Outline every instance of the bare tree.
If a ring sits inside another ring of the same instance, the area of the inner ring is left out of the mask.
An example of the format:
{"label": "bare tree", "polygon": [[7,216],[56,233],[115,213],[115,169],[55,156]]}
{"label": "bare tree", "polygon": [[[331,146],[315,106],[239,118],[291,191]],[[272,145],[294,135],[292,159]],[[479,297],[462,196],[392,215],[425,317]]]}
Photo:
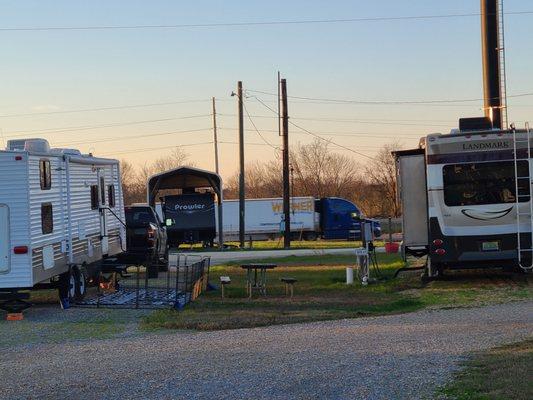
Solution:
{"label": "bare tree", "polygon": [[299,145],[295,151],[291,152],[291,162],[294,169],[295,177],[295,191],[302,195],[321,197],[335,196],[339,197],[352,198],[355,190],[359,181],[358,164],[350,157],[330,151],[328,142],[317,139],[310,144],[304,145]]}
{"label": "bare tree", "polygon": [[[357,163],[349,157],[330,151],[328,142],[317,140],[310,144],[297,146],[291,153],[290,159],[294,172],[293,192],[295,196],[307,196],[322,197],[335,196],[353,199],[359,180]],[[269,162],[256,162],[247,165],[245,174],[246,186],[246,198],[278,197],[282,196],[282,171],[281,160],[277,159]],[[239,193],[238,180],[239,176],[237,172],[226,182],[225,198],[237,198]]]}
{"label": "bare tree", "polygon": [[[368,186],[367,195],[373,192],[373,196],[381,200],[374,203],[374,210],[371,212],[376,215],[398,217],[400,214],[400,206],[397,195],[396,182],[396,173],[394,157],[392,156],[392,152],[398,150],[402,147],[399,141],[384,145],[378,153],[370,165],[365,168]],[[375,208],[379,205],[379,210]]]}
{"label": "bare tree", "polygon": [[195,164],[189,161],[189,155],[178,147],[173,150],[168,156],[160,157],[149,164],[145,164],[138,172],[131,163],[124,160],[121,161],[121,175],[123,190],[125,204],[131,204],[137,202],[146,202],[146,187],[148,178],[153,175],[164,171],[173,169],[185,165],[192,166]]}
{"label": "bare tree", "polygon": [[190,155],[180,148],[176,146],[171,152],[168,156],[165,156],[158,158],[149,164],[145,164],[140,170],[139,174],[141,179],[146,183],[149,177],[155,174],[165,171],[174,169],[185,165],[190,166],[194,166],[194,163],[189,160]]}
{"label": "bare tree", "polygon": [[144,201],[146,191],[144,187],[140,181],[139,177],[133,165],[127,161],[122,160],[120,164],[121,170],[121,178],[124,200],[125,204],[128,205],[136,202],[140,202]]}

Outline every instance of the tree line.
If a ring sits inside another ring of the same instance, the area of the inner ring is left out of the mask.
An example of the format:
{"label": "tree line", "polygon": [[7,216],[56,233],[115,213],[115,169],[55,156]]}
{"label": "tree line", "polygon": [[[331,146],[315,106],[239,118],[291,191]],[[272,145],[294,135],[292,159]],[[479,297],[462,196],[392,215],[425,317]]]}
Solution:
{"label": "tree line", "polygon": [[[291,173],[291,196],[340,197],[351,201],[358,205],[367,217],[397,217],[401,213],[396,193],[395,166],[391,152],[401,147],[396,143],[389,144],[382,147],[373,159],[362,165],[350,157],[332,150],[330,143],[317,138],[313,143],[297,145],[290,153]],[[177,147],[169,156],[157,159],[152,163],[136,170],[130,162],[121,161],[123,189],[126,204],[146,201],[146,184],[148,177],[154,174],[181,166],[194,166],[194,162],[186,152]],[[282,170],[281,155],[274,160],[265,162],[257,161],[245,165],[245,188],[246,198],[282,197]],[[224,182],[224,199],[236,199],[239,195],[239,173],[237,172]]]}

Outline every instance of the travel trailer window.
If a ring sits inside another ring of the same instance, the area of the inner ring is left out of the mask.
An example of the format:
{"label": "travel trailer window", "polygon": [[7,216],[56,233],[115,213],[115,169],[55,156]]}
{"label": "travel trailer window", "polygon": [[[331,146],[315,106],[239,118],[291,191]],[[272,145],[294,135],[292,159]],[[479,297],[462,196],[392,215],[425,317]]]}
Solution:
{"label": "travel trailer window", "polygon": [[101,204],[104,205],[106,204],[105,181],[103,177],[101,177],[100,180],[100,188]]}
{"label": "travel trailer window", "polygon": [[108,188],[108,197],[109,207],[113,208],[114,206],[115,208],[115,189],[114,185],[109,185]]}
{"label": "travel trailer window", "polygon": [[50,161],[48,160],[40,160],[39,162],[40,176],[40,186],[41,190],[47,190],[51,189],[51,172]]}
{"label": "travel trailer window", "polygon": [[99,196],[98,191],[98,187],[97,185],[93,185],[90,187],[91,199],[91,209],[96,210],[94,209],[98,209],[99,205],[98,196]]}
{"label": "travel trailer window", "polygon": [[42,230],[42,234],[49,234],[53,232],[53,210],[52,203],[42,203],[41,206],[41,218]]}
{"label": "travel trailer window", "polygon": [[[507,203],[516,203],[515,169],[513,160],[503,162],[472,163],[447,165],[443,167],[444,198],[446,206],[460,206]],[[518,195],[523,196],[519,198],[520,203],[529,201],[530,189],[528,179],[521,179],[518,186]],[[528,161],[518,161],[518,176],[529,177]]]}

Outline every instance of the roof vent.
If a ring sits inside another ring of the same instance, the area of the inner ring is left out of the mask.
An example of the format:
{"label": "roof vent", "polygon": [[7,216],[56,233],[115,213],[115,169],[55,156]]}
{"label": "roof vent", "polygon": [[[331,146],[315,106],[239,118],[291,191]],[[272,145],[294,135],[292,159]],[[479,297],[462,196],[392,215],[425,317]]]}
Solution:
{"label": "roof vent", "polygon": [[7,150],[24,151],[39,153],[50,153],[50,147],[48,141],[44,139],[37,138],[35,139],[17,139],[8,141],[6,146]]}
{"label": "roof vent", "polygon": [[64,155],[68,155],[81,156],[81,154],[80,150],[76,149],[62,148],[53,148],[49,151],[54,154]]}
{"label": "roof vent", "polygon": [[493,129],[493,125],[491,119],[487,117],[474,117],[472,118],[461,118],[459,121],[459,129],[461,132],[466,131],[485,131]]}

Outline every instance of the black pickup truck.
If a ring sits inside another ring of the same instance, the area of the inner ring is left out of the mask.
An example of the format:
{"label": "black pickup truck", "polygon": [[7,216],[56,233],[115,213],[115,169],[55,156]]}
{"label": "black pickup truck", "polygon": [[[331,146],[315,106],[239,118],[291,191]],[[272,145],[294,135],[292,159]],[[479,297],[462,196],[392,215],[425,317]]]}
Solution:
{"label": "black pickup truck", "polygon": [[125,208],[126,224],[127,250],[123,257],[129,262],[140,264],[148,260],[155,261],[161,261],[166,259],[168,250],[166,227],[160,220],[153,208],[147,205],[132,205]]}

